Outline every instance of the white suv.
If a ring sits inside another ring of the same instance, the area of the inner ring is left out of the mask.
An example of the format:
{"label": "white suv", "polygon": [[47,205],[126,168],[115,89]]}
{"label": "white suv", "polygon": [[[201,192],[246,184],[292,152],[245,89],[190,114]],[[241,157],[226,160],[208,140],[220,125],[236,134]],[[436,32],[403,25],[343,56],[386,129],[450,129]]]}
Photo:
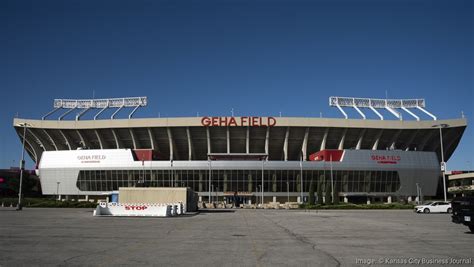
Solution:
{"label": "white suv", "polygon": [[433,212],[446,213],[451,213],[452,211],[451,203],[449,202],[429,202],[429,203],[422,205],[416,205],[414,211],[417,213],[422,213],[420,212],[427,213]]}

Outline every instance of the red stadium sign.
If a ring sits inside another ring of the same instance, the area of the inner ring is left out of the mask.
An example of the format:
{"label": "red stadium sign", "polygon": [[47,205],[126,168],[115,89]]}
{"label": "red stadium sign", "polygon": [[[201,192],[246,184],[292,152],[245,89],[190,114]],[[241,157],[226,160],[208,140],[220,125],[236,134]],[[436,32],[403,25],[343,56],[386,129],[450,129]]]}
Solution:
{"label": "red stadium sign", "polygon": [[202,117],[201,124],[206,127],[215,126],[225,127],[230,126],[241,126],[262,127],[272,127],[276,125],[276,119],[273,117]]}

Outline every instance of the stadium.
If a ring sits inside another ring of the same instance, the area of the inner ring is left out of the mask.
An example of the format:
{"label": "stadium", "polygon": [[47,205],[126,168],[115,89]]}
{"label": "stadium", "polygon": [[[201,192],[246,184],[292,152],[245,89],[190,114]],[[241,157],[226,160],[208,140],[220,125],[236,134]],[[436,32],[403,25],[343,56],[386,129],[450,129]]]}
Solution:
{"label": "stadium", "polygon": [[[287,117],[214,117],[132,118],[137,109],[147,105],[147,97],[80,100],[55,99],[54,110],[39,119],[14,118],[13,125],[28,154],[36,164],[43,194],[69,198],[75,197],[98,198],[116,191],[121,187],[190,187],[198,193],[201,201],[223,201],[236,194],[247,203],[301,201],[307,200],[310,192],[323,193],[326,203],[330,197],[347,202],[363,199],[390,201],[394,197],[410,198],[418,195],[435,196],[440,189],[445,163],[455,150],[468,123],[465,118],[441,120],[426,110],[424,99],[380,99],[329,97],[329,104],[342,112],[345,118]],[[349,119],[343,108],[353,108],[361,115],[360,119]],[[116,114],[125,108],[133,109],[127,119],[116,119]],[[103,111],[117,108],[110,118],[99,118]],[[84,113],[98,110],[93,119],[81,120]],[[381,119],[367,119],[363,110],[374,112]],[[380,113],[382,108],[397,119],[387,119]],[[55,119],[47,119],[59,110],[66,111]],[[66,115],[74,111],[78,112],[74,119],[66,120]],[[415,110],[431,118],[422,120]],[[415,119],[404,120],[402,113]]]}

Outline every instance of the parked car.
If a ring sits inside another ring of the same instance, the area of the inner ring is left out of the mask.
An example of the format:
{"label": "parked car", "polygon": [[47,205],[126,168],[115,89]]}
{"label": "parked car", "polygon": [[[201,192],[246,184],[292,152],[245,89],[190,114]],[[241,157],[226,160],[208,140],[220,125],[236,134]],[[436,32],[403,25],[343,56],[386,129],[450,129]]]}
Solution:
{"label": "parked car", "polygon": [[444,213],[452,213],[452,210],[451,203],[447,202],[429,202],[429,203],[421,205],[416,205],[414,211],[417,213],[422,213],[420,212],[427,213],[433,212]]}
{"label": "parked car", "polygon": [[474,196],[470,196],[472,197],[459,197],[452,200],[453,213],[452,218],[452,223],[463,224],[467,226],[468,226],[471,232],[474,233]]}

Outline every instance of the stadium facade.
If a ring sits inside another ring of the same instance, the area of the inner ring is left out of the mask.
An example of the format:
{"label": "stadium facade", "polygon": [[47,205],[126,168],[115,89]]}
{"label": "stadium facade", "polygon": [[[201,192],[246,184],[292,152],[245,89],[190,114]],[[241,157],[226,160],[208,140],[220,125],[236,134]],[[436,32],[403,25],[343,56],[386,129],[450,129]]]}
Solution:
{"label": "stadium facade", "polygon": [[[81,115],[91,107],[85,106],[83,111],[76,116],[76,120],[63,120],[63,115],[57,120],[35,120],[15,118],[13,124],[21,140],[25,137],[25,148],[33,160],[37,163],[43,194],[69,196],[99,196],[116,191],[120,187],[156,187],[181,186],[190,187],[198,193],[202,201],[222,199],[231,196],[236,192],[247,201],[258,202],[263,198],[264,202],[279,201],[301,201],[301,197],[306,198],[310,191],[330,192],[339,198],[351,201],[351,198],[370,197],[386,198],[397,196],[416,196],[420,187],[424,196],[436,195],[440,178],[441,146],[440,133],[442,137],[444,161],[448,160],[455,150],[467,125],[466,118],[443,120],[381,120],[363,119],[348,119],[285,117],[204,117],[131,119],[134,110],[127,119],[107,119],[96,119],[80,120]],[[67,113],[79,107],[77,100],[75,106],[55,105],[56,109],[70,108]],[[90,100],[94,108],[101,108],[96,100]],[[101,111],[112,106],[108,103]]]}

